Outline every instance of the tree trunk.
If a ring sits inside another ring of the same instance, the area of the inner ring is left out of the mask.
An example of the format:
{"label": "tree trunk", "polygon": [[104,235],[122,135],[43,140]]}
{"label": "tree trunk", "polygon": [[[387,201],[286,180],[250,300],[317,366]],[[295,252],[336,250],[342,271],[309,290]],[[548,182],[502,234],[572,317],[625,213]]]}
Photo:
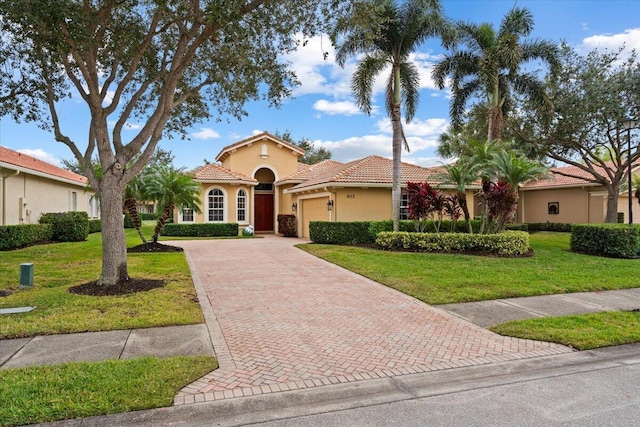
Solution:
{"label": "tree trunk", "polygon": [[488,126],[488,141],[491,142],[498,139],[501,139],[503,117],[501,107],[498,103],[498,105],[489,107]]}
{"label": "tree trunk", "polygon": [[143,244],[147,244],[147,241],[143,234],[141,230],[141,222],[140,217],[137,210],[137,203],[136,199],[132,197],[127,197],[124,202],[125,211],[129,213],[133,224],[138,234],[141,239]]}
{"label": "tree trunk", "polygon": [[400,108],[399,103],[393,106],[392,121],[392,126],[393,132],[392,143],[393,161],[392,184],[392,209],[393,229],[395,232],[399,231],[400,205],[401,199],[401,164],[402,142],[402,126],[400,120]]}
{"label": "tree trunk", "polygon": [[464,192],[457,192],[458,202],[463,212],[468,228],[469,234],[473,234],[473,229],[472,227],[470,215],[467,202],[466,195]]}
{"label": "tree trunk", "polygon": [[156,226],[154,230],[154,234],[152,239],[153,243],[157,243],[160,235],[166,223],[170,216],[173,212],[175,207],[173,204],[168,204],[163,210],[157,221]]}
{"label": "tree trunk", "polygon": [[127,268],[127,257],[122,208],[122,199],[123,189],[111,170],[106,170],[103,176],[100,189],[102,238],[103,242],[102,263],[102,271],[99,282],[102,286],[111,286],[129,279]]}
{"label": "tree trunk", "polygon": [[391,114],[392,128],[392,153],[393,161],[392,184],[392,209],[393,231],[398,233],[399,227],[401,192],[401,159],[403,139],[403,133],[402,129],[400,104],[401,100],[400,93],[400,75],[399,68],[394,67],[394,82],[393,105]]}
{"label": "tree trunk", "polygon": [[[608,187],[607,208],[605,222],[608,223],[617,223],[618,202],[619,194],[619,189],[614,188],[612,187]],[[627,211],[624,216],[627,217],[628,213]]]}

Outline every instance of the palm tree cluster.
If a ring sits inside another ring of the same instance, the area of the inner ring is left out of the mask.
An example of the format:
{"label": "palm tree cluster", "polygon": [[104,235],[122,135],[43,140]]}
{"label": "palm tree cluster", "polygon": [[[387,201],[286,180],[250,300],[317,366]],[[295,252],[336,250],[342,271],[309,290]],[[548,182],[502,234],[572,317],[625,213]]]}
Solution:
{"label": "palm tree cluster", "polygon": [[200,212],[200,184],[194,181],[192,177],[186,174],[183,169],[177,169],[171,166],[162,166],[156,168],[152,168],[137,176],[129,182],[125,189],[123,204],[123,211],[129,214],[133,224],[144,244],[148,243],[141,229],[141,220],[137,210],[137,202],[146,201],[154,202],[158,205],[159,214],[151,241],[156,243],[167,221],[171,218],[176,207],[192,209],[196,212]]}
{"label": "palm tree cluster", "polygon": [[469,154],[454,165],[447,166],[447,181],[455,185],[460,207],[471,230],[469,210],[464,190],[468,184],[479,178],[483,180],[483,218],[489,219],[487,199],[491,186],[503,181],[509,185],[507,193],[517,204],[517,187],[524,181],[541,175],[544,167],[528,160],[521,153],[508,152],[500,141],[506,117],[514,107],[514,96],[523,94],[541,114],[552,114],[553,106],[545,92],[543,83],[534,72],[522,72],[522,65],[537,60],[547,64],[553,73],[559,65],[558,48],[554,43],[543,40],[523,40],[533,30],[533,18],[529,9],[515,7],[504,17],[497,32],[491,24],[477,24],[465,22],[452,23],[443,16],[440,0],[360,0],[353,3],[352,14],[345,19],[339,20],[332,35],[338,64],[344,66],[347,58],[361,56],[351,82],[352,92],[359,107],[369,115],[372,110],[372,93],[376,77],[383,72],[388,74],[386,90],[386,109],[392,123],[393,181],[392,188],[392,215],[395,232],[399,229],[401,183],[400,170],[402,146],[409,149],[401,124],[401,107],[403,107],[405,122],[409,123],[415,114],[419,99],[419,72],[409,58],[428,37],[439,37],[445,47],[453,49],[433,68],[432,77],[441,90],[450,82],[452,93],[450,112],[454,132],[459,131],[467,104],[478,97],[486,99],[487,129],[487,143],[456,141],[456,146]]}

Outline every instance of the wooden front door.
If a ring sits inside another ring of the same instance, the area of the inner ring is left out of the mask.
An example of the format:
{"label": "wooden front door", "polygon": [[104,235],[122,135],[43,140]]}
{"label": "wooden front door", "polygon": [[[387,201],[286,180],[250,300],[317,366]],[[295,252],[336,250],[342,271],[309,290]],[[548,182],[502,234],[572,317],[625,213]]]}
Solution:
{"label": "wooden front door", "polygon": [[255,194],[255,232],[266,231],[274,231],[274,194]]}

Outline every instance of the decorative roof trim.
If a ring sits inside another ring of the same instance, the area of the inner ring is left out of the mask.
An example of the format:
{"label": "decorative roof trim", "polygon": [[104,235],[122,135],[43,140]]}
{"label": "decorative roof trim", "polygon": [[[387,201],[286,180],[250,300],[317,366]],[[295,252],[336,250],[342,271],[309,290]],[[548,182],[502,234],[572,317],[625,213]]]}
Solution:
{"label": "decorative roof trim", "polygon": [[239,148],[245,146],[249,146],[263,139],[269,140],[275,143],[280,148],[285,147],[291,149],[293,155],[303,156],[306,152],[299,147],[283,140],[267,132],[262,132],[262,133],[255,135],[222,148],[222,149],[216,157],[215,161],[222,161]]}

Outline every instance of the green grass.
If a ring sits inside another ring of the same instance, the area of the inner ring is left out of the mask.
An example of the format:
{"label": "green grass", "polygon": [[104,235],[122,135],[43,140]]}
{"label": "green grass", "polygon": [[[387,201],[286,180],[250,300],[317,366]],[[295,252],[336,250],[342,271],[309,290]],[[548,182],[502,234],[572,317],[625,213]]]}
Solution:
{"label": "green grass", "polygon": [[97,363],[71,363],[62,365],[0,370],[0,426],[9,426],[124,412],[169,406],[173,404],[173,397],[181,388],[216,368],[217,364],[213,357],[200,357],[144,358],[125,360],[116,360]]}
{"label": "green grass", "polygon": [[632,312],[618,311],[616,312],[605,312],[590,314],[512,321],[489,328],[499,334],[521,338],[552,342],[570,346],[579,350],[585,350],[609,346],[640,342],[640,312]]}
{"label": "green grass", "polygon": [[[0,298],[0,308],[27,306],[38,307],[29,313],[4,315],[0,318],[0,339],[26,337],[37,335],[192,324],[200,323],[204,321],[196,296],[188,266],[183,253],[160,253],[128,254],[128,263],[130,277],[142,277],[168,280],[167,286],[146,292],[122,296],[100,297],[71,294],[66,290],[70,287],[98,279],[101,267],[101,233],[94,233],[85,242],[59,243],[33,246],[19,250],[0,252],[0,289],[13,291],[12,295]],[[34,287],[30,289],[19,289],[20,263],[34,262]],[[134,246],[141,243],[135,230],[127,230],[127,246]]]}
{"label": "green grass", "polygon": [[632,288],[637,287],[637,270],[640,266],[640,260],[615,259],[585,255],[569,252],[570,233],[541,232],[530,235],[530,243],[536,255],[526,258],[504,258],[463,255],[393,252],[358,247],[310,244],[303,244],[298,247],[325,260],[344,267],[430,304],[441,304],[487,300],[491,299],[613,289]]}

